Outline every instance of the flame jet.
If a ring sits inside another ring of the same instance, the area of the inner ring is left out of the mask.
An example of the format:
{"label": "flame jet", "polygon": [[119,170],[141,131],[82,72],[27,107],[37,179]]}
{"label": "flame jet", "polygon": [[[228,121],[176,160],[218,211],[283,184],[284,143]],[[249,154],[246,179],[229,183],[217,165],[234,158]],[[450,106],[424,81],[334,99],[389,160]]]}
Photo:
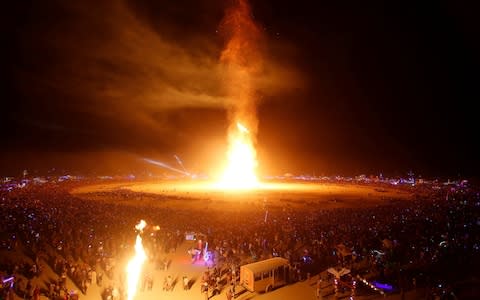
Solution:
{"label": "flame jet", "polygon": [[255,187],[259,183],[256,175],[257,161],[255,146],[258,121],[256,111],[255,78],[261,75],[263,68],[262,50],[263,40],[263,35],[258,25],[254,22],[249,4],[246,0],[236,0],[232,6],[228,8],[220,28],[226,39],[225,48],[222,52],[220,60],[224,67],[225,74],[224,78],[229,100],[227,104],[228,118],[230,122],[228,133],[227,165],[220,180],[220,185],[226,188],[241,189]]}
{"label": "flame jet", "polygon": [[142,242],[141,234],[143,230],[147,224],[143,219],[135,227],[138,232],[137,234],[135,246],[135,256],[129,261],[126,269],[127,277],[127,300],[131,300],[134,299],[137,289],[138,283],[140,279],[142,266],[147,258]]}

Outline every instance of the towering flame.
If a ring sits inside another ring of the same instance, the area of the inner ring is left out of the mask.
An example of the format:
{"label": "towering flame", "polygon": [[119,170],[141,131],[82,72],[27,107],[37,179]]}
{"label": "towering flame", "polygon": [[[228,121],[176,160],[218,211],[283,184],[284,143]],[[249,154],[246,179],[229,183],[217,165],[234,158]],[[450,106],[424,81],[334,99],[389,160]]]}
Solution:
{"label": "towering flame", "polygon": [[136,292],[141,273],[142,266],[147,257],[142,243],[141,233],[147,224],[143,219],[135,227],[138,232],[137,234],[135,246],[135,256],[129,261],[126,269],[127,277],[127,299],[130,300],[134,299]]}
{"label": "towering flame", "polygon": [[263,69],[261,48],[263,39],[261,31],[253,19],[250,7],[247,0],[235,0],[234,5],[227,10],[221,25],[221,30],[227,41],[220,59],[224,66],[227,91],[229,100],[227,107],[230,124],[228,134],[227,165],[220,180],[221,187],[229,188],[252,188],[258,184],[256,173],[257,161],[255,145],[258,122],[256,112],[255,79],[260,76]]}
{"label": "towering flame", "polygon": [[237,130],[236,135],[232,138],[227,158],[227,166],[222,177],[220,182],[221,186],[225,188],[242,189],[254,187],[258,185],[258,180],[255,171],[257,165],[255,149],[252,143],[249,130],[240,123],[237,123]]}

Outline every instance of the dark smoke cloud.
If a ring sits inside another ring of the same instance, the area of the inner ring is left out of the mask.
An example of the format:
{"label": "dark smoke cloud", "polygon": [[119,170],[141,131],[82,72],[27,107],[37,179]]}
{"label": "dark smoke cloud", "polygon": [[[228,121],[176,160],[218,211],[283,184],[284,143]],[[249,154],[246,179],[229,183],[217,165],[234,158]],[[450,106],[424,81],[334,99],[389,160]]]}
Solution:
{"label": "dark smoke cloud", "polygon": [[[18,109],[15,118],[33,125],[44,124],[43,128],[74,128],[84,132],[84,116],[105,123],[119,123],[126,127],[132,126],[148,130],[151,135],[174,131],[169,121],[171,113],[186,108],[215,109],[223,110],[226,102],[219,64],[219,57],[224,43],[216,31],[224,8],[220,2],[214,3],[187,1],[171,3],[108,1],[54,1],[49,3],[35,2],[27,7],[22,7],[23,12],[28,12],[26,21],[15,38],[17,50],[15,63],[12,68],[15,88],[22,95],[30,115],[23,115],[24,109]],[[289,73],[271,62],[259,88],[264,95],[273,95],[272,91],[276,89],[282,90],[287,86],[282,77],[288,77]],[[74,117],[65,119],[54,115],[66,113]],[[39,114],[37,108],[48,112]],[[89,131],[97,131],[92,127]]]}
{"label": "dark smoke cloud", "polygon": [[[84,100],[66,104],[76,110],[103,116],[114,116],[119,119],[131,118],[147,125],[154,125],[151,113],[160,110],[188,107],[217,107],[222,105],[223,97],[216,88],[218,81],[215,52],[206,41],[197,47],[184,48],[174,42],[165,39],[162,35],[155,31],[125,3],[120,1],[94,2],[68,2],[60,1],[54,8],[60,20],[45,20],[45,24],[34,23],[31,29],[20,42],[25,50],[25,66],[16,68],[20,89],[24,91],[33,89],[40,96],[47,96],[52,92]],[[52,12],[48,11],[37,18],[49,18]]]}
{"label": "dark smoke cloud", "polygon": [[[7,30],[9,43],[6,69],[9,87],[5,97],[9,101],[0,114],[2,127],[13,134],[7,135],[3,142],[4,160],[8,163],[12,155],[19,152],[28,153],[30,157],[36,157],[35,153],[48,153],[48,157],[58,157],[58,153],[86,153],[121,151],[132,153],[170,153],[177,151],[198,155],[199,149],[216,148],[226,139],[227,124],[226,109],[228,98],[220,57],[225,42],[219,31],[219,25],[229,4],[222,1],[113,1],[65,1],[42,1],[20,2],[8,7]],[[263,99],[275,99],[275,95],[301,86],[298,74],[288,66],[272,59],[267,54],[262,76],[257,78],[256,91]],[[272,48],[284,49],[280,43],[273,41]]]}

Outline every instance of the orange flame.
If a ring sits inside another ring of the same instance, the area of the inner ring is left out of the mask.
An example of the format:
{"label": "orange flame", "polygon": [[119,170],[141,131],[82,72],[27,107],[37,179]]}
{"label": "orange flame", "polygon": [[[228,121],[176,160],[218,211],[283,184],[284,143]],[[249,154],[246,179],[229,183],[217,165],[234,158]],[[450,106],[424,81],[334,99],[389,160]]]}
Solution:
{"label": "orange flame", "polygon": [[136,292],[141,273],[142,266],[147,257],[142,243],[142,239],[140,235],[145,227],[146,223],[143,219],[135,227],[139,232],[136,237],[135,250],[135,255],[128,263],[126,268],[127,278],[127,299],[130,300],[134,299]]}
{"label": "orange flame", "polygon": [[227,10],[221,28],[227,40],[226,46],[221,56],[221,61],[225,67],[228,92],[230,100],[227,107],[231,124],[229,128],[228,139],[227,164],[220,182],[220,186],[228,188],[250,188],[259,184],[255,173],[257,165],[255,142],[258,121],[256,114],[256,101],[254,85],[256,76],[260,75],[263,68],[262,62],[261,49],[262,34],[257,24],[253,21],[250,7],[246,0],[237,0],[233,6]]}
{"label": "orange flame", "polygon": [[220,186],[224,188],[239,189],[252,188],[258,185],[258,180],[255,171],[257,164],[256,157],[256,153],[252,143],[249,130],[240,123],[237,123],[237,131],[231,142],[228,154],[228,164],[220,181]]}

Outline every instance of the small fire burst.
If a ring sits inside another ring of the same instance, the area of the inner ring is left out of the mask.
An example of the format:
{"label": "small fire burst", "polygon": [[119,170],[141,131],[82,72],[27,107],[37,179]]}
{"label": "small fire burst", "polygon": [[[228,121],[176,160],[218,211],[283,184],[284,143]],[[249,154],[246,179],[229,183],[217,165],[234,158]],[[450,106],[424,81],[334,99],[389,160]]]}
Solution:
{"label": "small fire burst", "polygon": [[228,158],[227,166],[219,183],[220,187],[230,189],[248,189],[258,186],[259,182],[255,172],[256,166],[257,168],[256,154],[252,139],[249,131],[245,126],[238,122],[237,123],[237,130],[231,135],[227,160]]}
{"label": "small fire burst", "polygon": [[130,300],[134,299],[136,292],[141,273],[143,263],[144,263],[147,257],[142,242],[141,234],[147,223],[142,219],[135,227],[138,232],[136,238],[136,242],[134,247],[135,251],[135,255],[128,263],[126,268],[127,278],[127,299]]}

